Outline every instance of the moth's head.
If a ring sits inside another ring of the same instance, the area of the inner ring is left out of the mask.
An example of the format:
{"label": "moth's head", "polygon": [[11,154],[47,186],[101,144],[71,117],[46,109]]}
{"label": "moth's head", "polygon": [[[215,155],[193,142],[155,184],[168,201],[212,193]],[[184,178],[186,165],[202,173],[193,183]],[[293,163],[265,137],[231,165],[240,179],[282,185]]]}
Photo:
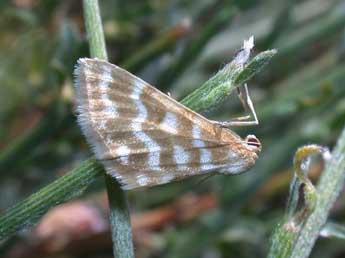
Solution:
{"label": "moth's head", "polygon": [[249,149],[257,154],[259,154],[260,153],[262,148],[261,143],[257,138],[255,135],[248,135],[245,139],[245,143],[248,149]]}
{"label": "moth's head", "polygon": [[248,170],[253,167],[255,163],[258,158],[258,155],[261,151],[261,142],[253,135],[248,135],[241,143],[237,148],[229,148],[228,150],[227,161],[225,166],[218,171],[223,174],[239,174],[244,172]]}

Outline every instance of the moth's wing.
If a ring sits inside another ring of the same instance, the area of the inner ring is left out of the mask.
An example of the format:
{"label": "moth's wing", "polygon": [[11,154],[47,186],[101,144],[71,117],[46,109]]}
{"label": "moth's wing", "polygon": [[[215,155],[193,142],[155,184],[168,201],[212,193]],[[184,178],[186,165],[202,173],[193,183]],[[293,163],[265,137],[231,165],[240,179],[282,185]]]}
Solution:
{"label": "moth's wing", "polygon": [[[205,118],[190,110],[135,76],[124,70],[101,59],[79,59],[75,72],[76,81],[75,85],[78,121],[97,158],[103,162],[108,173],[117,178],[122,184],[124,189],[128,189],[165,183],[192,175],[222,167],[227,158],[228,144],[220,141],[214,126]],[[234,141],[241,141],[241,138],[234,134]]]}

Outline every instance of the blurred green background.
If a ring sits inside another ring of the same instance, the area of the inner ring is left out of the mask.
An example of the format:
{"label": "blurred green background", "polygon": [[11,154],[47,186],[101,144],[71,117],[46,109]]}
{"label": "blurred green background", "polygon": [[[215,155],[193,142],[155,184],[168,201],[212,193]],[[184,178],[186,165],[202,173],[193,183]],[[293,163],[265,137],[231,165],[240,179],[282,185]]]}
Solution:
{"label": "blurred green background", "polygon": [[[196,1],[178,0],[163,1],[103,0],[100,4],[108,52],[110,61],[127,69],[176,99],[180,99],[195,89],[230,61],[248,36],[255,35],[255,47],[253,55],[273,47],[279,51],[270,64],[248,83],[260,122],[259,126],[233,129],[241,135],[254,134],[262,141],[263,151],[255,167],[241,176],[215,176],[203,182],[196,178],[163,186],[128,192],[133,221],[136,257],[201,257],[205,258],[236,257],[265,257],[269,246],[269,238],[276,224],[283,216],[292,174],[292,161],[295,150],[304,144],[313,143],[333,147],[345,121],[345,2],[333,0],[264,0],[260,1],[246,0],[221,1],[203,0]],[[0,2],[0,206],[1,212],[70,170],[92,155],[77,125],[73,110],[73,70],[77,59],[89,55],[84,25],[81,1],[65,1],[14,0]],[[103,180],[98,180],[80,200],[61,206],[43,218],[42,223],[32,231],[23,231],[0,249],[1,257],[112,257]],[[225,120],[244,115],[238,97],[234,94],[216,109],[203,113],[207,118]],[[318,240],[310,257],[345,257],[343,240],[323,237]],[[340,196],[331,214],[331,219],[340,223],[344,220],[344,196]],[[316,181],[323,165],[315,162],[311,170],[312,178]]]}

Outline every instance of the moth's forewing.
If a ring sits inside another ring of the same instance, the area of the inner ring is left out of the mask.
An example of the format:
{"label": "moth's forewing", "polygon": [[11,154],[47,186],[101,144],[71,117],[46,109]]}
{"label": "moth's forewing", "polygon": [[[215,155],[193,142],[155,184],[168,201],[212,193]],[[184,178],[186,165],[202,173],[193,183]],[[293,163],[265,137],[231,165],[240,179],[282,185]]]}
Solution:
{"label": "moth's forewing", "polygon": [[75,72],[76,81],[75,86],[78,121],[97,158],[103,163],[108,173],[118,179],[124,189],[128,189],[163,184],[191,176],[218,170],[228,173],[239,173],[253,165],[257,157],[256,153],[251,150],[246,142],[232,131],[218,127],[205,118],[182,105],[153,87],[139,78],[114,65],[102,60],[84,58],[79,60]]}

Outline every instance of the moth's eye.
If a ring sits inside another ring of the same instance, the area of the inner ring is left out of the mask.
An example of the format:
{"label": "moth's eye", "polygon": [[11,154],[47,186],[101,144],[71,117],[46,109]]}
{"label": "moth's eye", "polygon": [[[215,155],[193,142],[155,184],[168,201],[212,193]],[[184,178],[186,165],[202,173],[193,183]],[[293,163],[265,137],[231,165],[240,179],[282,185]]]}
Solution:
{"label": "moth's eye", "polygon": [[254,151],[259,152],[261,151],[261,142],[253,135],[248,135],[245,140],[247,144],[248,146],[249,144],[249,146],[254,148]]}

